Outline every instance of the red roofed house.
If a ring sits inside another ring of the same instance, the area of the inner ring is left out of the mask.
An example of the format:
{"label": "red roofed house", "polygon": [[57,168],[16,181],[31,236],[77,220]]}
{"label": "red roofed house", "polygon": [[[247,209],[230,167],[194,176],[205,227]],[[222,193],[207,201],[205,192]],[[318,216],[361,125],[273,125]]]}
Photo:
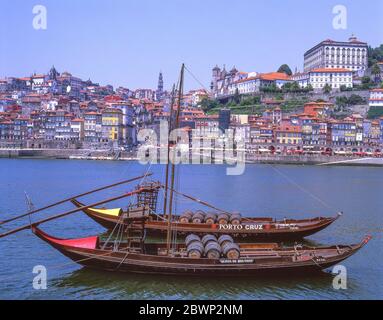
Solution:
{"label": "red roofed house", "polygon": [[335,104],[328,102],[309,102],[304,105],[304,113],[305,115],[317,118],[321,118],[321,119],[330,117],[332,109],[333,111],[334,105]]}
{"label": "red roofed house", "polygon": [[302,140],[302,130],[301,126],[282,125],[277,128],[274,132],[275,132],[275,139],[277,143],[282,144],[297,144],[295,145],[301,144]]}

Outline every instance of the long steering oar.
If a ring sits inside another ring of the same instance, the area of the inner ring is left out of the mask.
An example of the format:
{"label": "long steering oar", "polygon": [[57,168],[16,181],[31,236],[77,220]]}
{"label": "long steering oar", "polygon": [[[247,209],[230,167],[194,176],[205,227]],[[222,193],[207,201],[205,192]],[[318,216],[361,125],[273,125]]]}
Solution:
{"label": "long steering oar", "polygon": [[139,188],[139,189],[111,198],[94,203],[89,205],[83,206],[80,207],[63,213],[52,216],[49,217],[33,223],[31,224],[25,225],[20,227],[1,234],[0,233],[0,238],[10,235],[23,230],[31,228],[33,226],[50,221],[55,219],[60,218],[79,211],[87,209],[91,207],[98,206],[102,204],[125,198],[144,191],[148,189],[145,188]]}
{"label": "long steering oar", "polygon": [[3,221],[0,221],[0,225],[10,222],[41,211],[45,210],[64,203],[71,200],[71,199],[80,197],[103,190],[114,187],[120,185],[129,183],[152,175],[152,173],[150,173],[130,179],[119,182],[99,188],[73,196],[52,204],[46,206],[20,215],[14,217]]}

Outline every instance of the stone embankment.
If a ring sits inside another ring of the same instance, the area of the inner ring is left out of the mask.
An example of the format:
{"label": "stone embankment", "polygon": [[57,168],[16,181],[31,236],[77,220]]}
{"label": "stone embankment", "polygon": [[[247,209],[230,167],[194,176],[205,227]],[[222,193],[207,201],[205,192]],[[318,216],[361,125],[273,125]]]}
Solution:
{"label": "stone embankment", "polygon": [[[131,152],[123,151],[116,153],[112,153],[107,150],[66,149],[0,149],[0,158],[17,158],[54,159],[92,160],[123,160],[137,160],[137,155]],[[311,155],[301,155],[259,154],[248,154],[246,158],[247,163],[289,164],[300,165],[331,165],[354,166],[383,166],[383,158],[367,157],[343,156]]]}

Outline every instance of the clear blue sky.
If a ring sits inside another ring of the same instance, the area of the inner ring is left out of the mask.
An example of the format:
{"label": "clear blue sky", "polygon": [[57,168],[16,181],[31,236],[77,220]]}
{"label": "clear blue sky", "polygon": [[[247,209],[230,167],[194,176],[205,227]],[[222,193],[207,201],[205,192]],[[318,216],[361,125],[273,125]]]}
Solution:
{"label": "clear blue sky", "polygon": [[[383,0],[323,0],[319,1],[297,0],[95,0],[0,0],[0,76],[27,76],[34,72],[47,72],[54,63],[59,72],[66,70],[77,76],[105,84],[121,85],[131,88],[156,87],[159,70],[163,70],[165,87],[169,88],[177,78],[180,65],[183,61],[205,85],[209,85],[212,66],[226,64],[228,69],[234,65],[242,71],[274,71],[283,63],[302,69],[304,52],[312,46],[325,39],[346,40],[353,33],[374,47],[383,43]],[[37,4],[46,5],[48,13],[48,30],[37,31],[32,28],[32,7]],[[332,8],[338,4],[346,5],[348,12],[348,30],[334,30],[332,24],[333,17]],[[187,88],[200,87],[192,78],[187,77]]]}

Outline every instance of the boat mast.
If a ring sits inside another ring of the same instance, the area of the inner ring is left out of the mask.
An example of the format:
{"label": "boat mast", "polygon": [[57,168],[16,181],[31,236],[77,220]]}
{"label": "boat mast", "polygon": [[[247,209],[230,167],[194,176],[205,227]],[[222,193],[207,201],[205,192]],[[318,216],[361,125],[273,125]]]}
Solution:
{"label": "boat mast", "polygon": [[168,131],[167,152],[166,164],[165,183],[164,205],[163,211],[164,217],[166,214],[168,198],[168,194],[169,166],[170,145],[169,141],[169,137],[171,130],[172,132],[173,116],[173,107],[175,100],[175,85],[173,85],[172,92],[170,107],[169,122]]}
{"label": "boat mast", "polygon": [[[174,162],[175,162],[175,150],[177,142],[177,136],[173,142],[172,140],[173,152],[173,159],[171,167],[171,178],[170,195],[168,215],[167,238],[167,251],[168,255],[170,254],[171,236],[172,209],[173,203],[173,194],[175,175],[175,166]],[[183,93],[184,71],[185,66],[182,63],[178,92],[178,103],[176,113],[174,129],[179,129],[179,122],[181,105]],[[169,145],[171,142],[169,136]]]}

